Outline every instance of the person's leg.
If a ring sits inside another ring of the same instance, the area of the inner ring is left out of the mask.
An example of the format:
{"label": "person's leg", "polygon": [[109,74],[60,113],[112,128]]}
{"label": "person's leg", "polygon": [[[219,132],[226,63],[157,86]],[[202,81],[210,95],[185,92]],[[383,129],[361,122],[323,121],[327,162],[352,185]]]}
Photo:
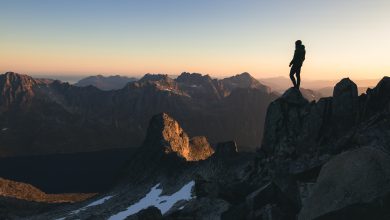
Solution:
{"label": "person's leg", "polygon": [[301,78],[300,80],[301,67],[298,67],[296,71],[297,85],[298,90],[300,87]]}
{"label": "person's leg", "polygon": [[297,83],[294,76],[295,72],[295,68],[293,65],[290,70],[290,78],[292,82],[294,87],[298,86],[297,85]]}

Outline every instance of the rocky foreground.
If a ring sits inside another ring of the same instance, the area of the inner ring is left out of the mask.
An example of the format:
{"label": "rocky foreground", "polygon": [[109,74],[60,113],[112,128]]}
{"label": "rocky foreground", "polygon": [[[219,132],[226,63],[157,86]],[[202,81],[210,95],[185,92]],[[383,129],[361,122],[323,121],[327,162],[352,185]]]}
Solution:
{"label": "rocky foreground", "polygon": [[335,86],[333,97],[321,99],[317,102],[308,102],[298,90],[291,88],[269,105],[266,119],[263,146],[255,153],[238,153],[236,144],[232,141],[212,145],[204,138],[190,138],[176,121],[166,113],[158,114],[151,119],[146,138],[123,172],[123,179],[109,191],[87,201],[55,208],[51,211],[27,217],[26,219],[215,219],[309,220],[352,219],[390,219],[390,78],[384,77],[374,89],[369,89],[366,94],[358,96],[356,86],[350,79],[344,79]]}

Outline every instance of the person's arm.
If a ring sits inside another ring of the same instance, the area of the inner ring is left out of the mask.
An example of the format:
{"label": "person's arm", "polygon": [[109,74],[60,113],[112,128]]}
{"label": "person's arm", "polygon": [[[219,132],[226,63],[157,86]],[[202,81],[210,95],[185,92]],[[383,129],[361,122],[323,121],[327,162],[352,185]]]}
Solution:
{"label": "person's arm", "polygon": [[297,50],[295,50],[293,58],[290,63],[289,66],[290,68],[292,66],[295,61],[297,57]]}

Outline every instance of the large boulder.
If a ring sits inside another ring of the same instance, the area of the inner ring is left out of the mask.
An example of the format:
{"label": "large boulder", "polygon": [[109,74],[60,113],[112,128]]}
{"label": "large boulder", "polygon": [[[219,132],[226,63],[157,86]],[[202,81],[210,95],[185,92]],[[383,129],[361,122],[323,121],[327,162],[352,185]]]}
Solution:
{"label": "large boulder", "polygon": [[299,220],[306,220],[319,219],[323,220],[354,219],[389,219],[390,215],[390,156],[385,152],[379,149],[372,147],[364,147],[359,149],[343,153],[335,157],[323,166],[316,183],[313,188],[311,195],[305,201],[299,215]]}

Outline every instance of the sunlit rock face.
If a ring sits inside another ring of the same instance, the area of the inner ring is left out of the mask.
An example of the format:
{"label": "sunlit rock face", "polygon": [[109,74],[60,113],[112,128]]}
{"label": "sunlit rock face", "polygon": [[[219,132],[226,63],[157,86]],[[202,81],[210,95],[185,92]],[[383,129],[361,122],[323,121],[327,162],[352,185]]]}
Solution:
{"label": "sunlit rock face", "polygon": [[201,136],[190,139],[186,132],[182,129],[178,122],[165,113],[161,113],[153,117],[150,123],[145,143],[147,147],[151,147],[162,146],[164,154],[169,154],[176,153],[179,157],[183,158],[188,161],[195,161],[204,160],[211,156],[214,152],[213,148],[210,145],[205,137]]}
{"label": "sunlit rock face", "polygon": [[14,104],[24,105],[29,104],[31,100],[34,95],[33,87],[39,83],[32,78],[26,75],[23,75],[11,72],[8,72],[0,76],[0,110],[3,111],[9,107]]}
{"label": "sunlit rock face", "polygon": [[198,136],[190,139],[189,149],[190,149],[188,157],[186,157],[187,160],[196,161],[200,160],[204,160],[210,157],[214,152],[214,150],[210,145],[206,137],[202,136]]}

